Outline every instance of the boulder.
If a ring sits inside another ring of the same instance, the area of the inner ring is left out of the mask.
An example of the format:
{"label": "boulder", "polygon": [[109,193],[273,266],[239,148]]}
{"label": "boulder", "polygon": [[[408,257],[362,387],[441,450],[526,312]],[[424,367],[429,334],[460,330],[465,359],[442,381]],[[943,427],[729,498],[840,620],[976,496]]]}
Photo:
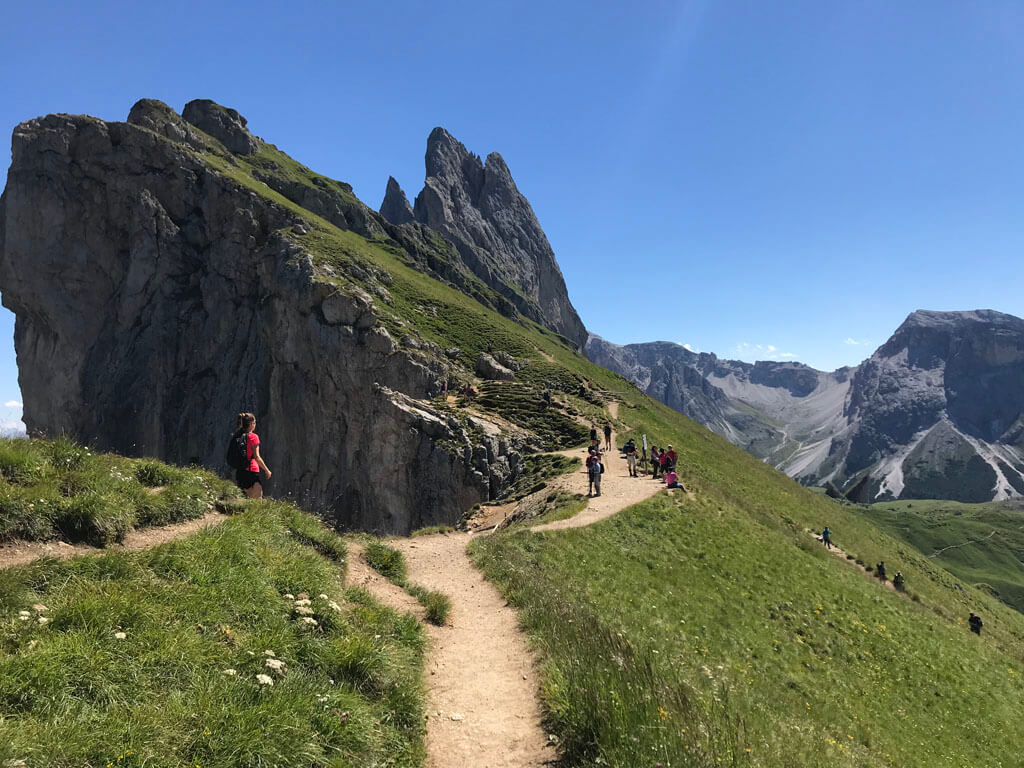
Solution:
{"label": "boulder", "polygon": [[486,353],[481,353],[478,357],[475,366],[475,373],[482,378],[492,380],[504,380],[506,381],[514,379],[514,372],[498,363],[492,356]]}

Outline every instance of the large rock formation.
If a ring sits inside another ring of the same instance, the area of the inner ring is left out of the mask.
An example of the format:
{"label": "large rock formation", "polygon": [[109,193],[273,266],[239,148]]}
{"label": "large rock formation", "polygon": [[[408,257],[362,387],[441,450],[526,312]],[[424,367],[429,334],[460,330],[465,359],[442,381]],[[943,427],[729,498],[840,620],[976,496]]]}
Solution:
{"label": "large rock formation", "polygon": [[[466,269],[504,297],[522,314],[560,333],[580,349],[586,344],[587,333],[569,299],[564,280],[549,243],[528,201],[519,191],[502,157],[496,153],[490,154],[484,162],[439,126],[428,136],[425,186],[414,202],[414,219],[453,242]],[[408,201],[391,178],[380,212],[393,224],[405,224]]]}
{"label": "large rock formation", "polygon": [[973,312],[913,312],[886,343],[857,368],[825,373],[798,363],[759,362],[752,365],[691,352],[678,345],[660,342],[619,347],[592,336],[586,349],[591,359],[630,378],[642,389],[800,480],[812,484],[835,483],[853,499],[864,502],[897,498],[940,498],[975,501],[1024,496],[1024,320],[986,309]]}
{"label": "large rock formation", "polygon": [[[128,123],[106,122],[86,116],[52,115],[22,123],[14,131],[12,163],[0,205],[0,286],[4,305],[16,314],[15,340],[26,425],[31,433],[72,436],[105,450],[223,467],[224,444],[239,410],[257,413],[276,495],[292,495],[345,527],[398,532],[433,523],[453,523],[472,504],[495,496],[519,475],[519,454],[501,434],[434,409],[427,400],[441,391],[449,362],[428,348],[400,348],[380,323],[380,302],[387,299],[388,273],[348,258],[348,274],[318,266],[301,237],[314,220],[235,178],[250,155],[261,159],[249,169],[290,200],[344,228],[386,236],[394,228],[353,197],[348,186],[311,174],[249,133],[243,117],[209,101],[190,102],[182,118],[161,102],[146,100],[133,107]],[[291,174],[274,174],[275,163],[290,164]]]}

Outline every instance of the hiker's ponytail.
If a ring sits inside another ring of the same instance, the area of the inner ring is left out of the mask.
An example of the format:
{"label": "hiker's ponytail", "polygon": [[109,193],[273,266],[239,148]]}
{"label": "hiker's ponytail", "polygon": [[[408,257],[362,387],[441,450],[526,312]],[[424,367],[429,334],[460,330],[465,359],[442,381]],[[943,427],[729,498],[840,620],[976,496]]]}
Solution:
{"label": "hiker's ponytail", "polygon": [[235,435],[239,435],[245,432],[251,431],[256,421],[254,414],[246,412],[241,412],[237,416]]}

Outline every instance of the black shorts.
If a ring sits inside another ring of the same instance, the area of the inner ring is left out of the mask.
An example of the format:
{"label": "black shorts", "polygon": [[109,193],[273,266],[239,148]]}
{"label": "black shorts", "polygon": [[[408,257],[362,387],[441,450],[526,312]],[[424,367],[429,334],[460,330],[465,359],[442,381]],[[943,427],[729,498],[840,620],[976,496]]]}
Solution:
{"label": "black shorts", "polygon": [[260,476],[259,472],[254,472],[242,469],[236,471],[236,482],[239,487],[244,490],[247,490],[260,481]]}

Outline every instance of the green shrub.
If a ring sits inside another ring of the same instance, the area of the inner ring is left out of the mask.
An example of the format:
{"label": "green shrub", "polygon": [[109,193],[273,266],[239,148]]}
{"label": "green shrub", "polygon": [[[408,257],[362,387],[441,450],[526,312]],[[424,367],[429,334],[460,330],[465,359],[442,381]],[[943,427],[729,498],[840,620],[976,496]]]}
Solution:
{"label": "green shrub", "polygon": [[141,484],[148,487],[161,487],[169,485],[172,482],[173,474],[168,466],[154,461],[143,461],[136,467],[136,477]]}

